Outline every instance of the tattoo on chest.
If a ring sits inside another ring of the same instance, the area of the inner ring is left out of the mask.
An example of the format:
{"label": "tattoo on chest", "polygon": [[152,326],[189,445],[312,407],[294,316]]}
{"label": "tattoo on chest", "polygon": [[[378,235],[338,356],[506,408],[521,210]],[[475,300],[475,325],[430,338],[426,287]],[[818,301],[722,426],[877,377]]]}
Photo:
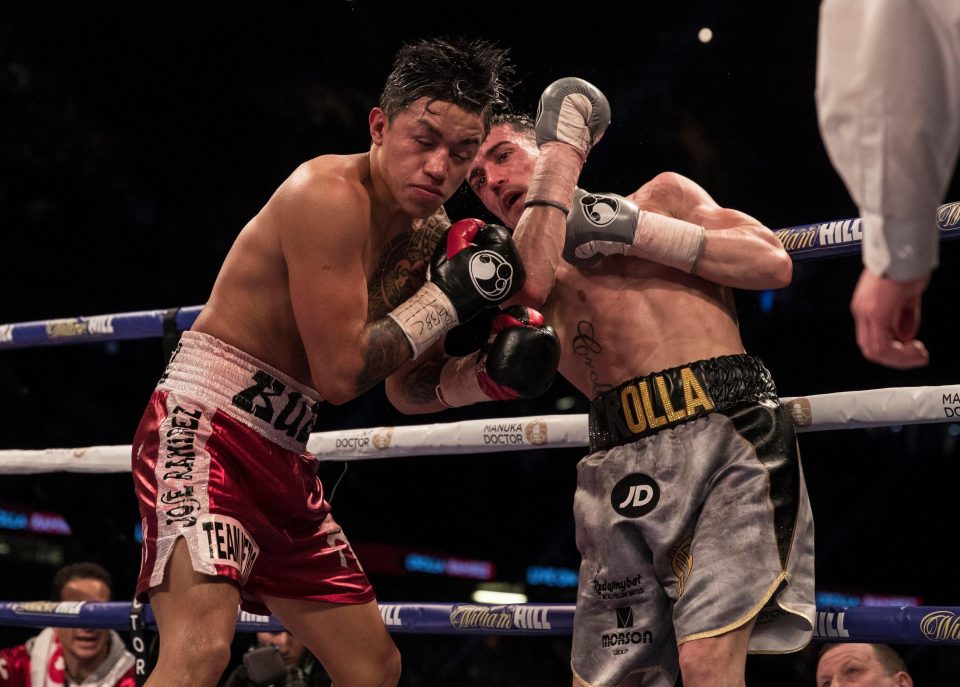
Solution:
{"label": "tattoo on chest", "polygon": [[576,333],[572,338],[572,349],[576,355],[581,357],[588,372],[591,385],[591,398],[594,398],[600,394],[613,388],[612,384],[599,381],[599,374],[596,368],[595,359],[601,354],[603,349],[597,338],[594,326],[590,321],[582,320],[577,323]]}
{"label": "tattoo on chest", "polygon": [[414,229],[395,238],[386,245],[372,277],[368,283],[368,321],[380,319],[413,294],[425,282],[428,263],[439,240],[451,223],[442,209],[431,217],[415,224]]}

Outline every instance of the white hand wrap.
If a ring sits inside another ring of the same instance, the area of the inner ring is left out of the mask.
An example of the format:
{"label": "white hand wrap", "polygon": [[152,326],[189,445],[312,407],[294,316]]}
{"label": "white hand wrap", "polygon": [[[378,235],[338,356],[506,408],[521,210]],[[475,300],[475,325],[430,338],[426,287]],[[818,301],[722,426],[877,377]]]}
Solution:
{"label": "white hand wrap", "polygon": [[436,387],[436,394],[439,401],[447,407],[461,407],[480,402],[491,400],[481,389],[477,373],[478,354],[472,354],[467,356],[449,359],[442,368],[439,383]]}
{"label": "white hand wrap", "polygon": [[692,272],[703,249],[706,233],[703,226],[651,212],[641,211],[633,244],[628,248],[627,253],[679,269],[688,273]]}
{"label": "white hand wrap", "polygon": [[400,327],[410,344],[414,360],[431,346],[447,331],[458,324],[457,312],[450,300],[436,284],[428,281],[414,294],[387,315]]}
{"label": "white hand wrap", "polygon": [[540,149],[540,155],[527,190],[524,208],[536,205],[548,205],[561,210],[565,214],[569,214],[575,186],[583,165],[583,160],[576,149],[564,143],[553,142],[544,144]]}

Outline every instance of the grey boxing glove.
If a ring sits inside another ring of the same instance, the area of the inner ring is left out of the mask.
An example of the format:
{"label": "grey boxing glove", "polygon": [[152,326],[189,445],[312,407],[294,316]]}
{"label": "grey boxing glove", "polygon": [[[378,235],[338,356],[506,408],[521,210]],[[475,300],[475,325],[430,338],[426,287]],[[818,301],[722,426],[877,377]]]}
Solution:
{"label": "grey boxing glove", "polygon": [[706,231],[702,226],[656,213],[641,210],[634,202],[615,194],[591,193],[577,187],[574,192],[572,208],[567,218],[563,258],[575,265],[593,264],[600,256],[621,254],[646,259],[691,273],[703,249]]}
{"label": "grey boxing glove", "polygon": [[[577,187],[574,192],[572,208],[567,218],[563,256],[566,261],[574,265],[593,264],[603,254],[615,252],[625,252],[633,242],[636,231],[640,210],[634,202],[615,194],[603,193],[591,193]],[[620,244],[617,250],[607,244]]]}
{"label": "grey boxing glove", "polygon": [[539,101],[535,125],[536,139],[538,147],[550,142],[562,142],[577,148],[585,159],[593,146],[600,141],[611,120],[610,104],[604,94],[589,82],[576,77],[565,77],[554,82],[545,89]]}
{"label": "grey boxing glove", "polygon": [[[529,184],[524,206],[546,205],[554,207],[566,214],[570,213],[571,195],[587,155],[594,145],[599,142],[610,122],[610,106],[602,92],[591,84],[577,77],[567,77],[549,84],[540,97],[535,125],[536,142],[541,149],[541,155]],[[562,146],[548,145],[562,142]]]}

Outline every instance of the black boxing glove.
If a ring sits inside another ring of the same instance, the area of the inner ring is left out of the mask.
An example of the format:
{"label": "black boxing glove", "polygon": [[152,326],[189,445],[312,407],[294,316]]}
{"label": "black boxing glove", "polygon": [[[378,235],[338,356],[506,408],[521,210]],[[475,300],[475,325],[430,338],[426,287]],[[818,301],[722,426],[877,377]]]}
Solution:
{"label": "black boxing glove", "polygon": [[545,325],[542,314],[526,306],[513,304],[493,319],[487,344],[481,352],[449,360],[442,370],[436,393],[439,400],[449,407],[459,407],[482,401],[538,397],[547,390],[555,378],[560,356],[559,340],[551,326]]}
{"label": "black boxing glove", "polygon": [[410,343],[414,360],[444,333],[459,323],[468,321],[486,307],[503,302],[519,290],[525,279],[525,272],[509,231],[500,225],[488,225],[477,219],[464,219],[451,225],[437,247],[428,268],[427,281],[414,295],[387,315],[401,328]]}
{"label": "black boxing glove", "polygon": [[492,306],[484,309],[470,320],[460,324],[448,331],[444,340],[444,352],[447,356],[454,357],[464,356],[481,350],[487,343],[494,319],[503,312],[499,306]]}

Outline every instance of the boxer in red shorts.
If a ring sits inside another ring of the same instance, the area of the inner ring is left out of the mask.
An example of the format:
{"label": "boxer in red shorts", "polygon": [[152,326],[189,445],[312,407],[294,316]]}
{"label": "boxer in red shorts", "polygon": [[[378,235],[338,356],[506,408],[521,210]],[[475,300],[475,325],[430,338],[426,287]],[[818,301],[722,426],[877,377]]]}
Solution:
{"label": "boxer in red shorts", "polygon": [[341,528],[334,521],[317,475],[317,459],[306,452],[306,441],[321,399],[312,389],[207,334],[185,332],[149,404],[134,441],[139,453],[134,475],[143,510],[144,557],[137,589],[138,595],[162,583],[168,559],[179,537],[185,540],[196,571],[232,580],[241,588],[241,606],[252,613],[269,614],[261,595],[308,599],[333,603],[365,603],[374,599],[374,593]]}
{"label": "boxer in red shorts", "polygon": [[389,385],[388,394],[396,404],[440,409],[446,405],[539,393],[552,380],[556,364],[519,365],[526,342],[556,342],[538,314],[525,310],[499,319],[497,338],[472,365],[448,365],[440,344],[447,330],[511,296],[523,284],[524,272],[507,229],[468,219],[451,226],[441,205],[457,190],[487,130],[491,105],[502,101],[506,53],[485,42],[426,40],[401,48],[380,100],[369,116],[370,150],[354,155],[323,155],[300,165],[238,236],[219,273],[205,308],[180,344],[149,403],[133,443],[133,471],[145,535],[138,596],[149,598],[161,637],[158,662],[146,684],[155,687],[215,685],[228,664],[238,606],[269,611],[318,658],[338,687],[391,687],[399,680],[400,657],[386,630],[368,582],[342,531],[331,517],[316,472],[316,461],[304,448],[322,399],[342,404],[401,370],[423,369],[428,386]]}

